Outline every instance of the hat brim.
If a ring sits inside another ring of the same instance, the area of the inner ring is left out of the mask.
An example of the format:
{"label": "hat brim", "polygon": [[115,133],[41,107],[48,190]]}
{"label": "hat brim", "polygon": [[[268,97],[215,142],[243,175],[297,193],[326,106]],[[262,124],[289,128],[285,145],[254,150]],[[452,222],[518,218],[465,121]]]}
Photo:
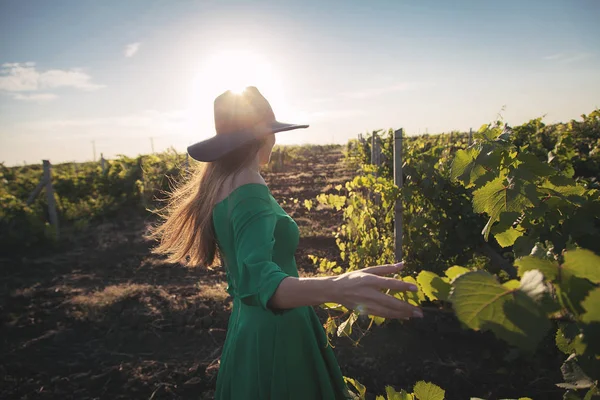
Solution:
{"label": "hat brim", "polygon": [[[231,133],[216,135],[210,138],[192,145],[187,148],[188,154],[195,160],[203,162],[210,162],[215,161],[230,152],[257,138],[253,132],[249,131],[241,131]],[[271,124],[271,130],[264,131],[264,135],[274,133],[299,129],[308,128],[310,125],[302,124],[293,124],[276,121]]]}

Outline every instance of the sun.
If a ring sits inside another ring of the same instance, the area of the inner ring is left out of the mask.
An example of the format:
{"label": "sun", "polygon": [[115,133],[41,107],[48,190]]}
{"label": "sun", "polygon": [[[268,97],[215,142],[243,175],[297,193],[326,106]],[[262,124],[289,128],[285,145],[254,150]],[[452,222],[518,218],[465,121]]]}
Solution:
{"label": "sun", "polygon": [[212,99],[229,89],[235,93],[241,93],[247,86],[255,86],[267,97],[271,103],[276,102],[282,95],[281,84],[271,63],[264,57],[249,50],[225,50],[212,55],[206,58],[196,78],[195,88],[197,96],[206,96]]}
{"label": "sun", "polygon": [[247,86],[255,86],[267,99],[271,105],[277,118],[284,121],[288,119],[302,119],[302,115],[298,114],[298,110],[293,110],[286,102],[281,71],[266,55],[247,49],[228,49],[204,56],[200,61],[190,94],[192,96],[189,111],[189,132],[203,131],[208,135],[213,125],[213,102],[216,97],[228,90],[240,94]]}

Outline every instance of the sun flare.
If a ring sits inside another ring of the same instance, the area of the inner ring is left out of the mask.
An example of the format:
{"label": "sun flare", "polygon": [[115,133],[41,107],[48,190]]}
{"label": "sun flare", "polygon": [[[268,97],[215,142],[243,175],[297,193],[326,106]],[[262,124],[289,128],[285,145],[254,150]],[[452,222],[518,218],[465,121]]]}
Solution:
{"label": "sun flare", "polygon": [[303,115],[297,109],[293,109],[287,104],[280,73],[267,57],[247,49],[243,50],[231,50],[221,51],[210,56],[203,60],[199,66],[194,82],[192,97],[192,105],[190,109],[191,114],[189,119],[191,132],[197,132],[197,129],[207,130],[209,125],[213,123],[213,102],[216,97],[228,90],[237,93],[242,93],[247,86],[255,86],[267,98],[279,120],[284,121],[304,121]]}
{"label": "sun flare", "polygon": [[269,101],[274,102],[281,97],[281,85],[272,65],[264,58],[249,50],[228,50],[217,53],[206,59],[196,78],[196,95],[202,97],[206,96],[212,99],[225,91],[230,90],[236,93],[241,93],[247,86],[256,86],[264,95],[269,97]]}

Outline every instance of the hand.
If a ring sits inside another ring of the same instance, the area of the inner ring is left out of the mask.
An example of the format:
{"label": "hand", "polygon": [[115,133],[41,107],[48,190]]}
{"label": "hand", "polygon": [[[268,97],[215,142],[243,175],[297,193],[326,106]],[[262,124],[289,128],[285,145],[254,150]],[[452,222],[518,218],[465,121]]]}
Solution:
{"label": "hand", "polygon": [[348,272],[334,278],[336,303],[342,304],[347,308],[352,309],[361,308],[366,314],[389,318],[409,319],[414,317],[419,318],[423,317],[422,311],[417,307],[382,292],[382,290],[389,289],[396,291],[418,291],[417,287],[412,284],[382,276],[397,272],[403,268],[403,263],[369,267],[356,271]]}

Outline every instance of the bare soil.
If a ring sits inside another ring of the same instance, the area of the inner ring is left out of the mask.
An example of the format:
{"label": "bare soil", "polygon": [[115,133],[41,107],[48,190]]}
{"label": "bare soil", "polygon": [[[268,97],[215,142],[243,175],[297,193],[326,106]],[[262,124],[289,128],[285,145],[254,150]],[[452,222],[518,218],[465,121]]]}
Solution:
{"label": "bare soil", "polygon": [[[142,238],[151,217],[133,212],[125,212],[115,218],[95,225],[65,246],[43,255],[9,256],[0,259],[0,399],[209,399],[213,396],[220,352],[225,338],[231,303],[225,291],[225,277],[221,270],[191,269],[166,263],[149,251],[152,244]],[[557,354],[550,337],[535,356],[517,353],[490,335],[463,330],[450,313],[429,307],[423,320],[401,323],[393,321],[383,327],[375,327],[356,345],[349,338],[335,338],[333,344],[344,375],[355,378],[367,386],[371,398],[384,392],[386,385],[408,389],[419,380],[431,381],[446,389],[446,399],[467,399],[472,396],[488,399],[530,397],[537,399],[563,398],[554,383],[560,382],[561,356]],[[273,194],[299,225],[302,235],[296,258],[302,275],[311,275],[316,272],[307,256],[311,254],[340,261],[333,234],[342,221],[341,213],[326,209],[307,211],[303,202],[352,178],[355,173],[342,164],[340,151],[333,151],[327,155],[286,166],[283,172],[265,175]],[[319,308],[318,313],[325,320],[328,314]]]}

